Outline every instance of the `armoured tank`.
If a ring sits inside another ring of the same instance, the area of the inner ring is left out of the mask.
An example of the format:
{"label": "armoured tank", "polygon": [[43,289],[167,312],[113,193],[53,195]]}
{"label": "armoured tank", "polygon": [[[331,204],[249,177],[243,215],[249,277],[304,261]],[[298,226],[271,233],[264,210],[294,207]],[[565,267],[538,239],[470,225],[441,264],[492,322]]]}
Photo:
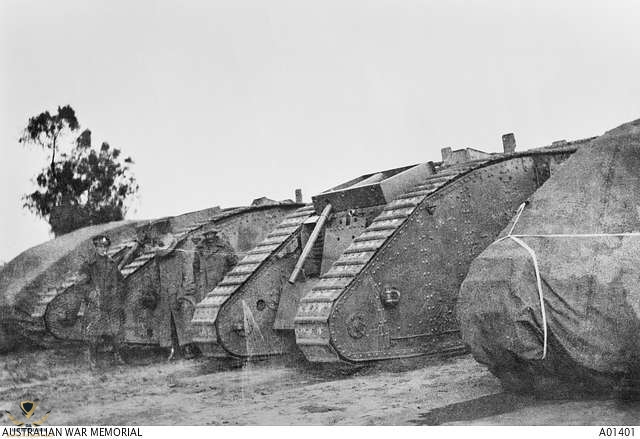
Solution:
{"label": "armoured tank", "polygon": [[[165,259],[179,253],[194,255],[203,248],[201,244],[196,251],[201,236],[214,228],[231,248],[231,252],[241,257],[267,234],[289,212],[298,208],[300,204],[285,202],[226,209],[213,208],[158,220],[115,223],[81,229],[28,250],[10,262],[0,274],[0,297],[3,313],[2,345],[5,351],[17,343],[32,343],[48,346],[61,342],[82,340],[78,316],[82,289],[87,287],[79,273],[80,267],[93,250],[90,238],[99,234],[106,234],[113,241],[108,254],[117,262],[125,279],[127,292],[127,304],[125,341],[129,343],[158,344],[158,335],[169,329],[159,327],[165,322],[157,317],[166,311],[166,304],[158,290],[160,274],[156,262],[158,253],[162,252]],[[157,303],[149,311],[141,297],[155,294]],[[174,241],[168,252],[162,245],[162,239]],[[231,267],[209,267],[215,270],[227,270]],[[217,275],[211,272],[209,277]],[[202,288],[209,289],[205,284]]]}
{"label": "armoured tank", "polygon": [[148,221],[121,221],[82,228],[26,250],[5,265],[0,274],[0,336],[0,351],[10,350],[18,344],[29,343],[46,343],[47,333],[43,318],[46,304],[64,288],[72,284],[73,275],[92,250],[91,238],[99,234],[108,235],[112,242],[111,255],[117,257],[126,242],[132,241],[135,237],[135,229]]}
{"label": "armoured tank", "polygon": [[443,149],[443,161],[425,163],[362,176],[312,197],[313,203],[291,213],[222,280],[197,307],[192,322],[199,349],[211,357],[258,357],[300,351],[312,362],[358,362],[415,356],[438,352],[461,350],[462,346],[454,311],[458,290],[471,261],[495,238],[512,217],[514,210],[536,190],[580,145],[591,140],[586,139],[518,153],[505,146],[505,153],[490,154],[469,148],[455,151]]}

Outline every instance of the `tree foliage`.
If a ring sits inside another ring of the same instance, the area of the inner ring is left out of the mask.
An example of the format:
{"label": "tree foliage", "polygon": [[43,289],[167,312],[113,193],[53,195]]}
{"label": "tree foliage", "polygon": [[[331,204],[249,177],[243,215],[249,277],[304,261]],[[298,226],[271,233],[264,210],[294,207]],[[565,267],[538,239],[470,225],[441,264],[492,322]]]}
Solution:
{"label": "tree foliage", "polygon": [[52,151],[51,165],[43,169],[36,177],[37,190],[24,196],[24,206],[32,212],[48,221],[54,234],[58,236],[86,226],[124,219],[128,208],[127,201],[136,194],[139,188],[129,166],[134,163],[130,157],[123,158],[120,150],[112,147],[106,142],[102,143],[99,150],[92,148],[90,130],[84,130],[76,139],[70,152],[59,152],[57,160],[55,154],[64,133],[77,130],[79,126],[74,110],[69,106],[58,108],[58,113],[52,116],[45,112],[29,120],[22,142],[34,143]]}
{"label": "tree foliage", "polygon": [[79,129],[79,123],[72,107],[68,105],[62,107],[58,107],[57,113],[52,115],[47,111],[43,112],[36,116],[29,118],[28,124],[19,140],[20,143],[32,143],[40,145],[44,149],[49,149],[52,151],[51,156],[51,169],[53,170],[55,166],[56,151],[59,147],[59,142],[61,137],[67,129],[70,133]]}

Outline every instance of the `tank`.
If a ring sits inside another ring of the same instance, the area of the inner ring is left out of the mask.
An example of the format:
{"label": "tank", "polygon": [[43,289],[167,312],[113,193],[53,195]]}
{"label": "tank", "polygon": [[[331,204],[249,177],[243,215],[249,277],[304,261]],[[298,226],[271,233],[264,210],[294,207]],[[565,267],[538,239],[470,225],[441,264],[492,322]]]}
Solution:
{"label": "tank", "polygon": [[502,381],[503,387],[508,390],[566,399],[591,395],[605,395],[637,399],[640,391],[640,317],[638,281],[640,220],[640,120],[635,120],[608,131],[575,154],[520,209],[498,239],[485,249],[473,262],[461,287],[457,311],[463,338],[475,358]]}
{"label": "tank", "polygon": [[74,276],[83,262],[93,252],[92,237],[101,234],[108,235],[113,245],[109,251],[114,258],[123,256],[129,244],[135,240],[136,234],[135,229],[149,221],[119,221],[80,229],[26,250],[5,265],[0,275],[0,351],[10,350],[19,344],[32,343],[48,345],[49,339],[43,317],[47,304],[60,292],[69,287],[75,282]]}
{"label": "tank", "polygon": [[[91,227],[73,232],[26,251],[8,264],[0,275],[4,318],[3,343],[5,351],[17,343],[32,343],[50,347],[58,343],[82,340],[78,316],[83,288],[87,288],[79,272],[81,265],[94,250],[90,239],[98,234],[105,234],[111,238],[110,256],[115,260],[124,277],[127,291],[127,308],[125,324],[125,342],[136,344],[158,344],[159,334],[166,334],[171,328],[161,328],[167,321],[159,317],[167,314],[167,304],[159,290],[160,273],[157,254],[163,252],[162,261],[169,261],[177,255],[188,255],[193,260],[197,253],[207,252],[201,243],[201,237],[214,229],[227,244],[233,256],[233,264],[258,242],[288,213],[301,205],[284,202],[227,209],[213,208],[158,220],[117,223]],[[210,283],[216,275],[222,278],[223,273],[212,273],[229,270],[230,266],[215,267],[206,266]],[[155,295],[156,303],[150,308],[141,298]],[[162,240],[173,240],[170,252],[162,246]],[[202,294],[214,286],[205,283],[200,286]],[[206,255],[200,254],[200,259],[206,261]]]}
{"label": "tank", "polygon": [[443,150],[443,162],[431,162],[364,175],[312,197],[313,203],[293,212],[239,263],[197,307],[192,321],[197,345],[207,356],[251,358],[302,351],[309,361],[354,363],[461,350],[462,346],[454,311],[458,290],[471,261],[498,235],[520,203],[527,199],[580,145],[590,141],[586,139],[518,153],[487,154],[470,148],[456,151]]}

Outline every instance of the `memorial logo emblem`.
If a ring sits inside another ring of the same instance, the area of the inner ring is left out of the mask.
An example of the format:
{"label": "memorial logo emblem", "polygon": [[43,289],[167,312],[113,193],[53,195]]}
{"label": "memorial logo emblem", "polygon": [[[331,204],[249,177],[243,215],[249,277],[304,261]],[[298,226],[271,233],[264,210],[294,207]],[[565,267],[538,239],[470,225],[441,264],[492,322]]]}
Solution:
{"label": "memorial logo emblem", "polygon": [[30,422],[31,417],[33,416],[38,405],[39,401],[33,401],[27,400],[20,402],[20,408],[23,416],[26,420],[26,422],[20,421],[17,417],[13,415],[8,411],[4,410],[8,417],[10,421],[17,426],[22,427],[27,427],[40,426],[46,421],[50,414],[51,410],[47,411],[40,419],[36,421]]}

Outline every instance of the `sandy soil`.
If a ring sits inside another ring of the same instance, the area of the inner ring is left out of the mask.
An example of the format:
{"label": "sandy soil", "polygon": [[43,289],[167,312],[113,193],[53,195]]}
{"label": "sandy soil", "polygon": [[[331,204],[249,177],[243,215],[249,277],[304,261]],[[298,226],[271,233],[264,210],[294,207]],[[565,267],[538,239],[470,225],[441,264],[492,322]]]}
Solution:
{"label": "sandy soil", "polygon": [[83,354],[71,349],[14,353],[0,357],[0,424],[11,425],[3,410],[19,414],[18,402],[27,399],[40,399],[37,414],[51,409],[48,425],[335,425],[432,425],[450,423],[466,425],[485,424],[619,425],[640,423],[640,404],[612,401],[542,401],[503,393],[499,382],[468,355],[451,358],[434,358],[382,364],[354,370],[310,366],[300,359],[284,359],[245,364],[223,364],[204,359],[167,363],[161,353],[145,352],[130,353],[128,366],[113,366],[107,353],[98,371],[89,371]]}

